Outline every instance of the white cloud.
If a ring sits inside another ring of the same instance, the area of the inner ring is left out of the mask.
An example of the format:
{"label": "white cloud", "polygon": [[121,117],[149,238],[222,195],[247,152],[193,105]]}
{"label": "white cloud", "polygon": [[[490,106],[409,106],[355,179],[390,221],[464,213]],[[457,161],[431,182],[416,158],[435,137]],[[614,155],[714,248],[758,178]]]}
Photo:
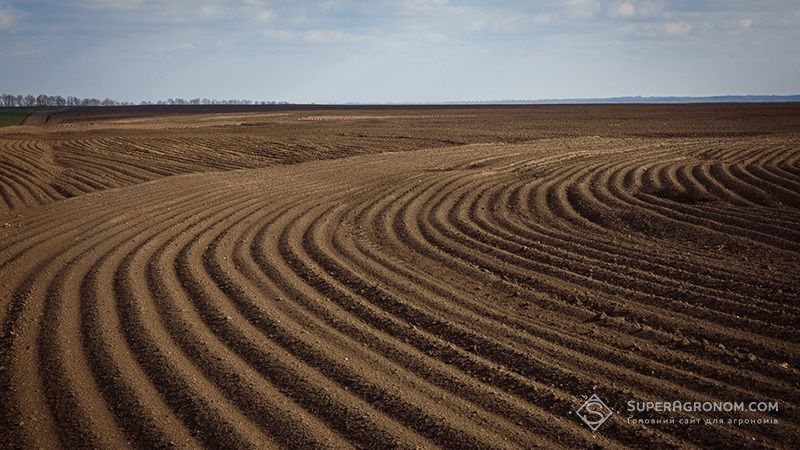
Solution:
{"label": "white cloud", "polygon": [[0,9],[0,30],[4,30],[11,29],[16,22],[16,18],[14,14],[10,10]]}
{"label": "white cloud", "polygon": [[552,23],[558,18],[557,15],[553,14],[541,13],[543,14],[536,14],[533,19],[533,23],[539,25],[544,25]]}
{"label": "white cloud", "polygon": [[223,15],[223,11],[214,5],[204,5],[199,10],[199,15],[202,17],[219,17]]}
{"label": "white cloud", "polygon": [[664,15],[665,6],[663,1],[659,0],[643,0],[638,2],[637,3],[637,14],[642,17],[655,17]]}
{"label": "white cloud", "polygon": [[649,17],[658,17],[664,15],[664,5],[663,1],[657,0],[632,0],[630,1],[617,2],[610,5],[609,9],[607,9],[609,16],[616,18]]}
{"label": "white cloud", "polygon": [[263,23],[272,21],[276,16],[275,11],[267,7],[265,0],[245,0],[244,2],[245,6],[242,8],[242,12],[250,21],[254,22]]}
{"label": "white cloud", "polygon": [[691,32],[694,26],[686,22],[681,21],[679,22],[671,22],[667,23],[664,27],[664,31],[666,35],[671,36],[685,35]]}
{"label": "white cloud", "polygon": [[614,13],[618,16],[623,17],[631,17],[636,14],[636,10],[633,4],[628,2],[617,5],[614,9]]}
{"label": "white cloud", "polygon": [[448,0],[401,0],[401,7],[412,10],[429,10],[434,8],[446,6],[448,4]]}
{"label": "white cloud", "polygon": [[624,31],[638,36],[650,38],[661,38],[678,37],[687,35],[693,31],[694,25],[684,21],[673,21],[664,23],[651,23],[633,24],[620,28]]}
{"label": "white cloud", "polygon": [[489,30],[503,32],[515,31],[521,28],[524,24],[523,16],[519,15],[515,16],[507,15],[498,15],[495,17],[483,17],[473,20],[469,27],[473,31],[478,31]]}
{"label": "white cloud", "polygon": [[595,16],[601,11],[601,5],[599,1],[593,0],[567,0],[566,4],[569,15],[576,18],[590,18]]}
{"label": "white cloud", "polygon": [[312,44],[327,44],[347,42],[357,40],[358,36],[356,35],[339,30],[311,30],[303,33],[302,36],[304,42]]}
{"label": "white cloud", "polygon": [[144,0],[87,0],[82,3],[83,7],[91,9],[132,9],[142,4]]}
{"label": "white cloud", "polygon": [[274,19],[276,15],[274,11],[268,9],[259,10],[254,12],[249,16],[252,21],[259,22],[268,22]]}
{"label": "white cloud", "polygon": [[262,34],[266,40],[274,42],[289,43],[301,41],[300,40],[301,33],[296,31],[287,30],[281,29],[276,29],[272,30],[265,30]]}
{"label": "white cloud", "polygon": [[153,56],[159,56],[163,55],[172,54],[191,51],[196,49],[195,43],[190,42],[179,42],[171,44],[163,44],[145,48],[143,53]]}
{"label": "white cloud", "polygon": [[293,44],[311,44],[315,45],[363,42],[367,41],[367,36],[355,34],[340,30],[330,29],[320,29],[300,31],[281,29],[263,31],[263,36],[268,40],[278,42]]}

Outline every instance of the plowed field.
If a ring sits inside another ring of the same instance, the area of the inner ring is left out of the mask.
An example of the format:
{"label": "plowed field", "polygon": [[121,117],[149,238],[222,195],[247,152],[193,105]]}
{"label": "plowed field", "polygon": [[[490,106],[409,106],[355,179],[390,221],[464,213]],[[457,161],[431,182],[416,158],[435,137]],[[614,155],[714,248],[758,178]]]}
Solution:
{"label": "plowed field", "polygon": [[[693,106],[611,106],[399,108],[191,112],[162,109],[117,109],[55,113],[45,124],[0,128],[0,447],[53,448],[257,448],[282,447],[617,448],[797,448],[800,431],[800,105],[697,105]],[[627,412],[628,401],[779,402],[778,412]],[[594,393],[615,412],[595,433],[578,418],[576,410]],[[729,424],[739,418],[777,420],[777,424]],[[658,424],[634,423],[627,418],[675,418]],[[700,423],[680,424],[680,418],[700,418]]]}

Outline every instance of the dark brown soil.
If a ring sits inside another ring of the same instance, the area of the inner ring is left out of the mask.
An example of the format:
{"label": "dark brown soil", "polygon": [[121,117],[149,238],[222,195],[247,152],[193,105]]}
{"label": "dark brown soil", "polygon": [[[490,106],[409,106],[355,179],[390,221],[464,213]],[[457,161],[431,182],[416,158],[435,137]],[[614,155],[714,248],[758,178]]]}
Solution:
{"label": "dark brown soil", "polygon": [[[297,108],[143,108],[79,109],[51,114],[44,125],[0,128],[0,448],[300,447],[602,448],[794,448],[800,437],[800,105],[760,105]],[[778,402],[778,412],[628,413],[628,402]],[[615,412],[595,433],[575,413],[593,392]],[[632,423],[629,419],[667,419],[657,424]],[[727,420],[766,420],[777,423],[739,424]]]}

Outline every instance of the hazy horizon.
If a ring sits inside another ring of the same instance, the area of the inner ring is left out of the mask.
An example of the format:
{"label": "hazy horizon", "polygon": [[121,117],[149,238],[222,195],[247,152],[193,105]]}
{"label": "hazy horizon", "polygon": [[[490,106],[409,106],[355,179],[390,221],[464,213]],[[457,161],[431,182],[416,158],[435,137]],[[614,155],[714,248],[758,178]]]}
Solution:
{"label": "hazy horizon", "polygon": [[4,92],[106,97],[130,102],[182,97],[241,98],[309,103],[393,103],[598,98],[633,96],[663,96],[796,95],[800,90],[800,53],[794,44],[800,40],[800,5],[790,1],[689,1],[629,0],[501,1],[409,0],[362,2],[343,0],[285,2],[258,0],[204,2],[185,0],[84,0],[69,2],[22,0],[0,0],[0,89]]}

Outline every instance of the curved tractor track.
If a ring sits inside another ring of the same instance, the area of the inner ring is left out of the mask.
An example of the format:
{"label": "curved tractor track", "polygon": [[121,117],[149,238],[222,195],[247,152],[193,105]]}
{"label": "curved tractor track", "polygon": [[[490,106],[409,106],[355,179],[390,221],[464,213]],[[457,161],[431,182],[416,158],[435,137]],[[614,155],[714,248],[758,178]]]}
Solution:
{"label": "curved tractor track", "polygon": [[[0,325],[0,433],[5,446],[40,448],[164,448],[365,447],[549,448],[790,447],[800,440],[800,333],[800,230],[800,143],[795,139],[638,139],[568,138],[513,145],[472,145],[365,156],[271,168],[179,175],[51,202],[60,195],[21,169],[47,171],[35,145],[14,142],[32,160],[2,167],[5,204],[43,204],[23,214],[9,216],[0,233]],[[757,417],[778,417],[781,426],[671,425],[648,427],[626,422],[624,407],[630,401],[780,401],[781,411]],[[618,412],[595,434],[571,413],[593,392]]]}

